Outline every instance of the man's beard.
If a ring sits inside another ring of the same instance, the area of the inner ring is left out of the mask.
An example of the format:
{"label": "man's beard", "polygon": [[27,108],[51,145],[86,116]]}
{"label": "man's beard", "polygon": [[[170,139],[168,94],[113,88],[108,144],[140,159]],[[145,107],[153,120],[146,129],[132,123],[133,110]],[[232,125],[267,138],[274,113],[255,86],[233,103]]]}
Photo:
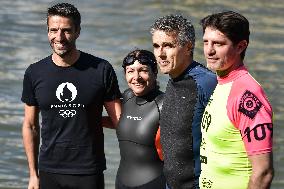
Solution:
{"label": "man's beard", "polygon": [[61,50],[56,49],[55,45],[54,43],[50,43],[50,45],[54,53],[63,58],[69,55],[69,54],[73,51],[71,50],[76,48],[75,43],[68,43],[67,45],[67,49]]}

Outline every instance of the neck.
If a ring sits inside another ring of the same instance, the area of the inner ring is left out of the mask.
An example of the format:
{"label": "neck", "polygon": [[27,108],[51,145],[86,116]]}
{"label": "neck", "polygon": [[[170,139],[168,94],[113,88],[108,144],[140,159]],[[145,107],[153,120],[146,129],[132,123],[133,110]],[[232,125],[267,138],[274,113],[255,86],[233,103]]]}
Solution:
{"label": "neck", "polygon": [[239,67],[243,65],[243,61],[239,61],[233,64],[232,65],[232,66],[225,70],[217,70],[216,72],[218,76],[222,78],[222,77],[226,77],[228,74],[234,70],[238,69]]}
{"label": "neck", "polygon": [[80,51],[76,49],[74,49],[74,50],[70,52],[64,56],[60,56],[55,53],[52,54],[52,59],[54,63],[58,66],[63,67],[67,67],[71,66],[79,59],[80,55]]}
{"label": "neck", "polygon": [[185,59],[185,60],[180,66],[178,70],[179,71],[171,74],[170,73],[170,77],[173,79],[177,78],[178,77],[183,73],[184,73],[184,72],[193,61],[192,57],[188,58]]}

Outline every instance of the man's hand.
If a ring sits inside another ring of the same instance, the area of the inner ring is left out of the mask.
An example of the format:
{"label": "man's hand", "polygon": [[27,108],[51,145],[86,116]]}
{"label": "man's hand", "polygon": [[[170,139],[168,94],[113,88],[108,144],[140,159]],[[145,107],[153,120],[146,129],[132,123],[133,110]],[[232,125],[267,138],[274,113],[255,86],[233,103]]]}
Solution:
{"label": "man's hand", "polygon": [[30,176],[29,182],[28,189],[39,189],[40,188],[39,185],[39,179],[37,175],[33,175],[35,176]]}

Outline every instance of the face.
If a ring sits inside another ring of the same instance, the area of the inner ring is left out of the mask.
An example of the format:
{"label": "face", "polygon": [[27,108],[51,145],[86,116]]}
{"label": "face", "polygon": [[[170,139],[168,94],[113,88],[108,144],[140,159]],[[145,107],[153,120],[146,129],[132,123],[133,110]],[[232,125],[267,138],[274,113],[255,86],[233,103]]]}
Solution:
{"label": "face", "polygon": [[132,89],[132,90],[136,96],[142,96],[146,94],[154,88],[156,84],[156,76],[152,71],[150,67],[146,65],[140,64],[138,60],[137,60],[131,65],[126,66],[126,72],[125,74],[127,83],[130,89]]}
{"label": "face", "polygon": [[242,62],[240,55],[242,51],[243,51],[247,44],[245,40],[236,45],[234,45],[230,39],[226,37],[223,33],[218,30],[213,28],[207,27],[205,30],[203,38],[204,48],[204,54],[206,59],[207,65],[208,68],[212,70],[217,72],[218,75],[222,76],[226,75],[236,68],[243,63]]}
{"label": "face", "polygon": [[170,77],[175,78],[179,76],[188,66],[190,63],[191,59],[191,45],[189,42],[182,47],[181,48],[178,44],[177,38],[177,34],[173,33],[167,33],[163,31],[158,30],[153,33],[152,38],[153,45],[154,49],[154,54],[157,60],[157,62],[162,73],[171,75],[170,76]]}
{"label": "face", "polygon": [[76,46],[75,44],[76,40],[79,36],[80,31],[75,29],[75,26],[70,18],[59,16],[50,16],[48,22],[48,39],[51,47],[56,55],[63,57],[71,53],[75,50],[76,50]]}

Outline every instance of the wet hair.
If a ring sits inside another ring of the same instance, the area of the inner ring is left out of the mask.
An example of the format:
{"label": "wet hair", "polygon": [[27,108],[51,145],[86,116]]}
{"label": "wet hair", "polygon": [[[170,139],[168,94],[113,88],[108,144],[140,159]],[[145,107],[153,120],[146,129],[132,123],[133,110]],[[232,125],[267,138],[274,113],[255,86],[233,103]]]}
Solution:
{"label": "wet hair", "polygon": [[54,6],[48,8],[47,13],[47,24],[48,26],[48,21],[50,16],[61,16],[65,17],[70,18],[72,19],[76,29],[80,29],[81,20],[81,16],[78,10],[74,5],[67,3],[59,3],[55,5],[52,5]]}
{"label": "wet hair", "polygon": [[150,28],[150,33],[153,35],[154,32],[160,30],[158,31],[163,31],[167,33],[176,33],[177,35],[177,39],[179,46],[183,46],[188,42],[190,42],[192,46],[191,51],[192,49],[192,54],[193,54],[195,43],[195,32],[194,27],[190,21],[182,16],[183,15],[173,15],[171,14],[158,18],[155,22]]}
{"label": "wet hair", "polygon": [[140,64],[146,65],[149,66],[154,74],[157,75],[158,71],[157,66],[157,62],[155,57],[153,53],[147,50],[140,49],[136,49],[136,50],[130,52],[123,60],[122,66],[124,69],[125,72],[126,70],[126,66],[131,65],[136,61],[134,60],[138,60]]}
{"label": "wet hair", "polygon": [[[238,13],[231,11],[227,11],[223,12],[217,13],[210,15],[209,15],[201,20],[200,23],[203,29],[203,35],[204,33],[206,28],[208,27],[219,30],[221,32],[227,37],[231,40],[234,45],[237,45],[240,41],[245,40],[249,43],[249,37],[250,33],[249,28],[249,23],[247,19],[245,17]],[[241,54],[241,58],[244,59],[246,49],[244,49],[244,50]]]}

